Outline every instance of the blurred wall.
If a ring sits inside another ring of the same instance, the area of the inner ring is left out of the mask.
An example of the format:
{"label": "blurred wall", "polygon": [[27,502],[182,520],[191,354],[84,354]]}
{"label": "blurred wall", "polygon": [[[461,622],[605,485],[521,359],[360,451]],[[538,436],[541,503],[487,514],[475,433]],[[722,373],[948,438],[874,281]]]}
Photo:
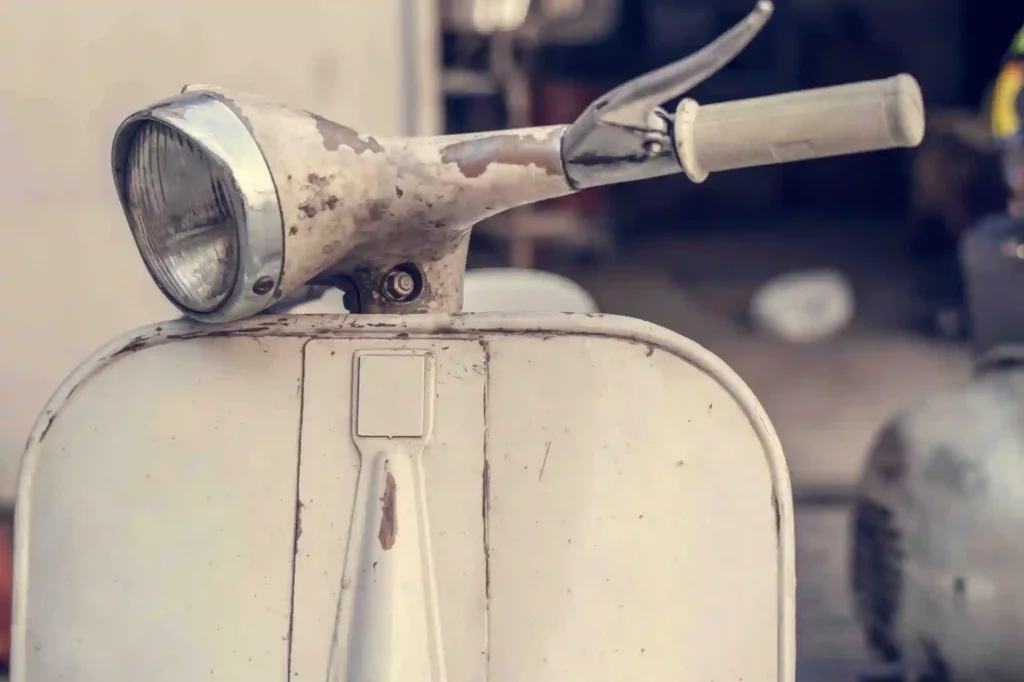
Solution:
{"label": "blurred wall", "polygon": [[231,0],[0,0],[0,501],[13,495],[17,462],[31,424],[60,380],[100,344],[141,325],[175,316],[144,270],[116,201],[109,170],[109,143],[117,124],[130,112],[176,92],[186,83],[208,83],[272,96],[365,131],[387,134],[437,131],[439,117],[435,3],[422,0],[349,0],[244,3]]}

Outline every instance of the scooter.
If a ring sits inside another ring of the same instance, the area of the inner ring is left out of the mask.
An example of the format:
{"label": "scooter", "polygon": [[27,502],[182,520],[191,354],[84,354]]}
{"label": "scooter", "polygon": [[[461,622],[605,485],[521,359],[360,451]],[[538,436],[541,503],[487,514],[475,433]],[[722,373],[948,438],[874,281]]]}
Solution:
{"label": "scooter", "polygon": [[1024,651],[1020,646],[1024,625],[1024,580],[1019,569],[1024,559],[1024,507],[1021,503],[1024,475],[1024,311],[1019,293],[1024,282],[1024,213],[1021,209],[1022,143],[1020,137],[1023,29],[1014,40],[986,106],[994,164],[1001,170],[1006,209],[977,221],[959,240],[959,277],[975,365],[971,379],[910,404],[882,426],[868,455],[853,507],[850,552],[853,603],[868,644],[889,669],[891,679],[937,682],[993,682],[1024,679]]}
{"label": "scooter", "polygon": [[1021,542],[1024,520],[1024,346],[1024,314],[1019,295],[1024,278],[1024,218],[1005,214],[987,217],[965,236],[960,252],[975,361],[975,373],[965,384],[948,388],[907,407],[882,426],[868,457],[855,500],[851,538],[852,591],[857,615],[870,647],[891,668],[891,678],[913,682],[992,682],[1024,679],[1024,652],[1019,645],[1024,628],[1024,547]]}
{"label": "scooter", "polygon": [[[754,395],[722,361],[687,339],[642,321],[589,314],[460,314],[468,233],[475,221],[509,208],[594,186],[682,172],[695,182],[726,169],[917,144],[924,133],[920,90],[911,76],[704,107],[686,98],[671,116],[661,105],[722,68],[757,34],[773,9],[763,0],[747,18],[698,53],[610,91],[570,125],[449,137],[385,139],[365,135],[307,112],[207,86],[193,86],[128,118],[116,133],[112,153],[115,184],[140,253],[156,283],[187,318],[137,330],[93,354],[61,385],[32,430],[18,489],[11,671],[14,682],[165,680],[293,681],[732,679],[793,682],[795,661],[793,508],[789,479],[779,439]],[[343,290],[348,315],[266,315],[267,309],[309,283]]]}

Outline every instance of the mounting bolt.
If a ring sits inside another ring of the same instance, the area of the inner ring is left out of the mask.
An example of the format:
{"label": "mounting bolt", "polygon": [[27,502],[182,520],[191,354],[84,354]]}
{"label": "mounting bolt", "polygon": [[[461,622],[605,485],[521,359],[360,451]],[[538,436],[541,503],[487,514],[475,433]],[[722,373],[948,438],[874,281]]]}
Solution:
{"label": "mounting bolt", "polygon": [[659,141],[655,140],[648,140],[643,143],[643,147],[646,153],[650,156],[655,156],[661,154],[664,149],[663,144]]}
{"label": "mounting bolt", "polygon": [[258,279],[254,284],[252,288],[253,293],[259,296],[263,296],[271,292],[274,286],[274,281],[271,277],[265,276]]}
{"label": "mounting bolt", "polygon": [[387,299],[396,303],[403,303],[412,300],[417,294],[417,283],[413,274],[403,269],[396,268],[387,273],[383,279],[381,286],[382,292]]}

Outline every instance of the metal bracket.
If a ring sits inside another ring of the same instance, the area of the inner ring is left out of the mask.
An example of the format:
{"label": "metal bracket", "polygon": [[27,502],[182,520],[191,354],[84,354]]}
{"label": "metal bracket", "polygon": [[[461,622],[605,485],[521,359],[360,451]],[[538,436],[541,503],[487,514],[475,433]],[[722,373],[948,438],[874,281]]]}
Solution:
{"label": "metal bracket", "polygon": [[764,27],[773,13],[772,0],[759,0],[754,9],[747,17],[696,53],[617,87],[593,103],[567,130],[563,139],[562,153],[565,170],[570,182],[576,189],[661,176],[679,172],[682,166],[676,156],[670,133],[672,116],[662,108],[665,103],[682,95],[717,72],[736,57]]}

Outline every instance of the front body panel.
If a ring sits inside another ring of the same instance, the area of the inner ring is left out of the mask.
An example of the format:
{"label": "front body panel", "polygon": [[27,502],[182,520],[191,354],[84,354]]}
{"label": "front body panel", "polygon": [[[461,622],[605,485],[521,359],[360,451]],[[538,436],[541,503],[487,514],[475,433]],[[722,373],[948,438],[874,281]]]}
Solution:
{"label": "front body panel", "polygon": [[742,383],[706,351],[652,325],[615,318],[558,315],[374,318],[300,316],[239,324],[210,338],[204,329],[176,323],[100,354],[59,391],[26,454],[19,502],[13,675],[16,681],[77,680],[433,680],[696,679],[793,680],[793,585],[791,500],[784,462],[768,422]]}
{"label": "front body panel", "polygon": [[301,341],[297,339],[198,339],[122,355],[79,387],[52,421],[38,455],[25,465],[18,512],[15,610],[27,606],[15,619],[13,677],[28,680],[286,680],[300,407]]}

